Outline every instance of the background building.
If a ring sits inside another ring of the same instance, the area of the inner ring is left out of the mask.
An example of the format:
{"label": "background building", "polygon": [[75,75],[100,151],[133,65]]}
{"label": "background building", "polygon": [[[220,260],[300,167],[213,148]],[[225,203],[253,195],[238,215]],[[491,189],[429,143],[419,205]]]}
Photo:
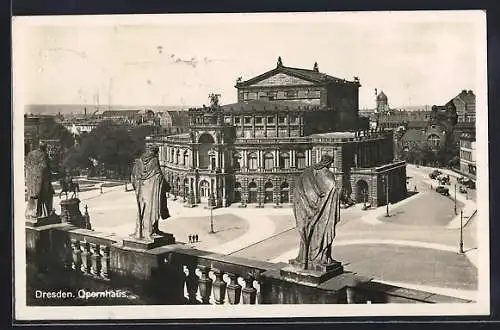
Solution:
{"label": "background building", "polygon": [[304,168],[318,162],[323,154],[333,155],[336,174],[343,187],[343,201],[353,200],[378,205],[385,204],[387,192],[390,201],[394,202],[406,196],[406,162],[394,160],[392,131],[369,130],[367,120],[358,117],[358,98],[359,80],[348,81],[320,73],[316,62],[312,70],[285,67],[280,58],[275,69],[245,81],[238,80],[236,87],[238,91],[238,103],[220,106],[217,95],[211,95],[210,107],[194,108],[189,110],[189,132],[170,136],[151,136],[146,142],[160,145],[160,162],[168,181],[173,185],[172,194],[183,197],[188,204],[204,204],[211,200],[217,206],[228,206],[234,203],[244,206],[253,205],[259,207],[292,203],[292,193],[295,181]]}
{"label": "background building", "polygon": [[466,175],[474,179],[476,178],[476,139],[474,133],[463,133],[460,137],[460,171]]}

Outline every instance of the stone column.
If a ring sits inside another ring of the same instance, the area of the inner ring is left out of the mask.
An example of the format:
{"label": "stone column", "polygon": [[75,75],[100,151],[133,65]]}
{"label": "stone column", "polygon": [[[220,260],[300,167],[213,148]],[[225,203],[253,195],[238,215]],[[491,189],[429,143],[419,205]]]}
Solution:
{"label": "stone column", "polygon": [[196,159],[196,163],[194,167],[197,168],[199,168],[200,160],[199,149],[200,148],[196,147],[195,152]]}
{"label": "stone column", "polygon": [[337,171],[343,171],[343,163],[342,146],[339,145],[334,147],[334,165],[337,169]]}
{"label": "stone column", "polygon": [[279,167],[279,150],[274,150],[274,167],[277,168]]}
{"label": "stone column", "polygon": [[267,137],[267,116],[265,116],[263,117],[264,125],[264,137]]}
{"label": "stone column", "polygon": [[278,118],[279,120],[278,116],[279,117],[277,113],[275,116],[275,122],[276,132],[275,136],[278,137],[279,137],[279,123]]}
{"label": "stone column", "polygon": [[295,149],[291,149],[289,153],[290,161],[289,159],[290,166],[291,168],[295,168],[296,166],[296,151]]}
{"label": "stone column", "polygon": [[247,150],[243,150],[242,153],[242,170],[246,172],[248,169],[248,152]]}
{"label": "stone column", "polygon": [[255,115],[252,115],[252,135],[251,135],[254,139],[255,135],[255,130],[256,132],[255,123]]}

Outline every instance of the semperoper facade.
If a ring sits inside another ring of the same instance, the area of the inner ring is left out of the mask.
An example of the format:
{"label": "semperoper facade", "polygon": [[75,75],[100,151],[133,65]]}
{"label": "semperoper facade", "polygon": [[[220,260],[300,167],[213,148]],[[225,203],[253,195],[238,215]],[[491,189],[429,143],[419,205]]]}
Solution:
{"label": "semperoper facade", "polygon": [[268,205],[279,206],[293,204],[293,188],[296,179],[305,168],[319,162],[323,154],[333,156],[333,168],[342,186],[341,201],[345,203],[353,202],[365,202],[375,206],[398,201],[406,196],[406,163],[396,159],[394,151],[393,130],[369,129],[369,122],[358,115],[359,108],[358,103],[360,82],[357,77],[350,81],[321,73],[316,62],[311,70],[284,66],[280,57],[275,68],[248,80],[237,79],[238,103],[223,105],[218,104],[218,95],[211,95],[211,105],[189,109],[190,126],[189,132],[170,136],[155,135],[147,138],[147,143],[158,145],[160,164],[172,189],[171,193],[174,198],[183,198],[188,206],[211,204],[215,207],[226,207],[231,205],[264,207]]}

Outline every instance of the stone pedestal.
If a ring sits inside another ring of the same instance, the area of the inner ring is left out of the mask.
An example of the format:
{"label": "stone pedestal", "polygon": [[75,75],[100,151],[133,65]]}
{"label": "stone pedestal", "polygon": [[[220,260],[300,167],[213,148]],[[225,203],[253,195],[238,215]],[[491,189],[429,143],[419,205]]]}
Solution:
{"label": "stone pedestal", "polygon": [[284,277],[286,280],[303,284],[308,285],[317,286],[335,276],[341,275],[344,271],[342,264],[340,262],[334,261],[333,263],[326,265],[313,265],[307,270],[303,269],[303,265],[299,263],[294,259],[289,260],[290,266],[285,267],[280,270],[280,275]]}
{"label": "stone pedestal", "polygon": [[80,200],[77,198],[70,198],[72,199],[61,200],[60,204],[61,206],[61,221],[64,223],[68,223],[73,225],[79,228],[88,228],[87,219],[81,214],[80,209]]}
{"label": "stone pedestal", "polygon": [[27,227],[35,228],[36,227],[44,226],[48,225],[61,223],[61,219],[58,215],[54,214],[53,214],[49,216],[39,217],[26,217],[26,218],[25,222]]}
{"label": "stone pedestal", "polygon": [[127,238],[123,240],[123,246],[127,248],[131,248],[135,249],[146,250],[157,248],[157,247],[166,245],[175,244],[175,239],[173,235],[169,233],[165,233],[165,235],[152,235],[152,238],[148,240],[144,239],[139,239],[132,236]]}

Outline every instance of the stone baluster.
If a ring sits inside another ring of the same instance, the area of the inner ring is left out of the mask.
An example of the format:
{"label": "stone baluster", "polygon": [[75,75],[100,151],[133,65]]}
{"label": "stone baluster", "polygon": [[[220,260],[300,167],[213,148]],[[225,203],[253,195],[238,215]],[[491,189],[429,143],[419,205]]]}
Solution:
{"label": "stone baluster", "polygon": [[71,239],[72,253],[73,260],[72,263],[72,269],[75,270],[80,270],[81,268],[81,253],[79,241],[73,238]]}
{"label": "stone baluster", "polygon": [[89,274],[90,266],[89,258],[90,259],[89,243],[84,241],[80,241],[81,252],[82,250],[81,256],[82,262],[81,266],[81,270],[83,274]]}
{"label": "stone baluster", "polygon": [[231,305],[235,305],[240,303],[240,298],[242,290],[242,286],[238,283],[238,275],[237,275],[233,273],[228,273],[229,279],[230,277],[230,282],[227,286],[227,290],[228,300]]}
{"label": "stone baluster", "polygon": [[213,271],[215,275],[215,280],[213,283],[213,287],[214,297],[215,303],[219,305],[224,303],[226,292],[226,287],[227,285],[225,281],[223,280],[224,272],[218,269],[213,269]]}
{"label": "stone baluster", "polygon": [[254,280],[253,276],[249,276],[244,279],[245,283],[245,287],[242,290],[242,300],[243,304],[255,304],[256,296],[256,290],[253,286],[253,282]]}
{"label": "stone baluster", "polygon": [[90,256],[91,263],[90,272],[93,276],[98,277],[99,277],[100,273],[100,267],[101,267],[100,263],[101,257],[99,251],[99,245],[95,243],[89,243],[90,251],[91,255]]}
{"label": "stone baluster", "polygon": [[196,274],[196,266],[194,265],[188,265],[187,268],[188,269],[188,273],[186,277],[186,287],[188,295],[188,300],[190,304],[196,304],[197,302],[196,298],[198,289],[199,281],[198,277]]}
{"label": "stone baluster", "polygon": [[200,293],[203,305],[204,304],[209,304],[210,297],[212,292],[212,282],[213,282],[211,278],[209,278],[209,267],[205,266],[198,266],[199,271],[200,269],[201,274],[201,278],[199,279],[199,283]]}
{"label": "stone baluster", "polygon": [[109,257],[110,249],[108,246],[99,245],[99,252],[101,256],[101,260],[100,275],[103,279],[109,279],[109,272],[108,274],[109,269],[110,255]]}

